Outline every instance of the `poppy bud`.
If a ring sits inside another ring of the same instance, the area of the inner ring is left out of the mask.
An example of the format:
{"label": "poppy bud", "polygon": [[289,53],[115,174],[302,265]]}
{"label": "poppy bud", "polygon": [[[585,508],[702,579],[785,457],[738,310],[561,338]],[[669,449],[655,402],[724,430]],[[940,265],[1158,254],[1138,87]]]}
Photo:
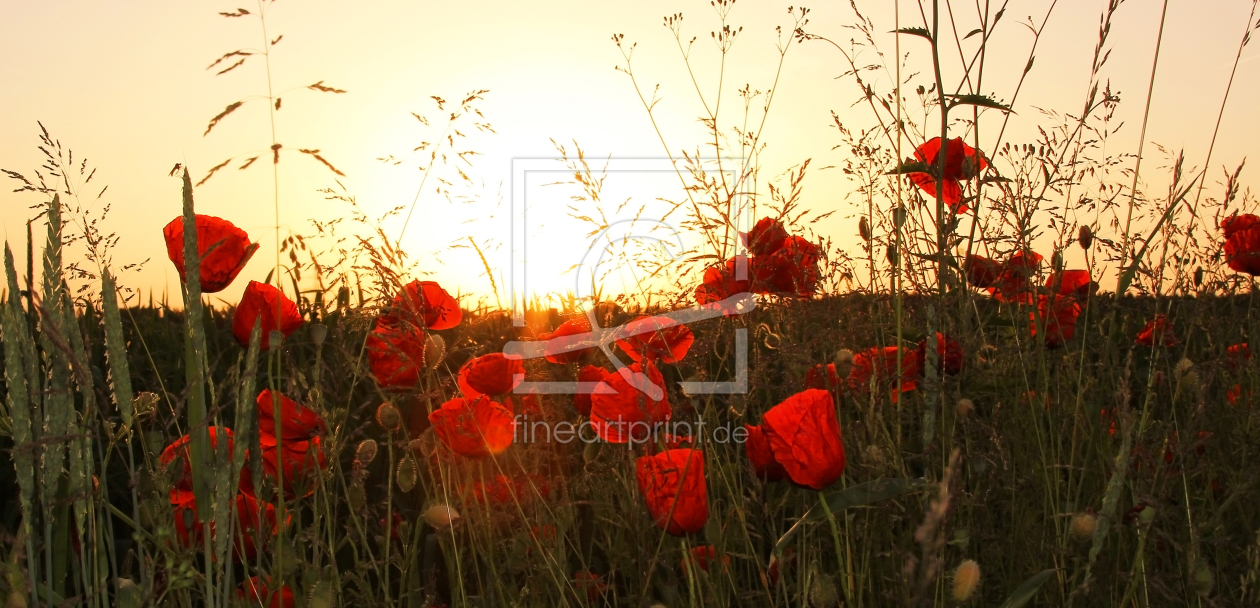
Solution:
{"label": "poppy bud", "polygon": [[853,364],[854,354],[850,349],[840,349],[835,355],[833,361],[838,375],[842,377],[848,376]]}
{"label": "poppy bud", "polygon": [[281,348],[285,335],[284,333],[278,330],[273,330],[269,332],[268,346],[270,350],[277,351]]}
{"label": "poppy bud", "polygon": [[1204,560],[1200,558],[1197,561],[1191,585],[1198,594],[1207,596],[1210,593],[1214,585],[1214,575]]}
{"label": "poppy bud", "polygon": [[1203,283],[1204,275],[1204,271],[1202,267],[1197,267],[1194,273],[1194,282],[1196,287],[1201,287]]}
{"label": "poppy bud", "polygon": [[349,485],[347,489],[347,494],[348,504],[352,510],[357,511],[363,508],[366,501],[365,491],[361,481]]}
{"label": "poppy bud", "polygon": [[954,573],[952,592],[953,599],[958,602],[964,602],[971,598],[979,584],[980,576],[980,570],[978,564],[973,560],[966,560],[957,567]]}
{"label": "poppy bud", "polygon": [[1094,237],[1092,231],[1088,225],[1081,225],[1078,234],[1078,244],[1082,249],[1087,250],[1091,248]]}
{"label": "poppy bud", "polygon": [[887,249],[886,254],[887,261],[894,267],[899,266],[899,256],[895,244],[890,244]]}
{"label": "poppy bud", "polygon": [[872,238],[872,232],[867,216],[861,216],[859,223],[859,234],[863,240],[869,243]]}
{"label": "poppy bud", "polygon": [[415,462],[410,458],[404,457],[399,463],[396,479],[400,490],[405,493],[410,492],[415,486],[418,476],[418,472]]}
{"label": "poppy bud", "polygon": [[328,327],[321,323],[315,323],[310,326],[309,331],[312,342],[317,346],[322,345],[328,333]]}
{"label": "poppy bud", "polygon": [[376,441],[372,439],[366,439],[359,444],[356,451],[355,462],[361,466],[367,466],[374,460],[377,454],[378,446]]}
{"label": "poppy bud", "polygon": [[901,228],[904,224],[906,219],[906,212],[903,207],[899,207],[894,210],[893,215],[894,219],[894,223],[897,228]]}
{"label": "poppy bud", "polygon": [[454,509],[448,506],[438,505],[429,508],[422,514],[422,518],[431,526],[437,529],[442,529],[447,528],[455,524],[460,518],[459,513]]}
{"label": "poppy bud", "polygon": [[424,349],[424,356],[428,369],[435,369],[443,358],[445,353],[445,341],[441,336],[433,333],[427,333]]}
{"label": "poppy bud", "polygon": [[962,398],[957,401],[956,406],[956,413],[958,417],[965,418],[971,415],[975,409],[974,403],[970,399]]}
{"label": "poppy bud", "polygon": [[401,417],[397,409],[390,402],[384,402],[378,408],[376,414],[376,420],[381,427],[388,431],[395,431],[399,429],[401,425]]}
{"label": "poppy bud", "polygon": [[1081,541],[1087,541],[1092,539],[1097,528],[1097,517],[1089,513],[1081,513],[1076,515],[1072,518],[1070,526],[1071,534],[1077,539]]}

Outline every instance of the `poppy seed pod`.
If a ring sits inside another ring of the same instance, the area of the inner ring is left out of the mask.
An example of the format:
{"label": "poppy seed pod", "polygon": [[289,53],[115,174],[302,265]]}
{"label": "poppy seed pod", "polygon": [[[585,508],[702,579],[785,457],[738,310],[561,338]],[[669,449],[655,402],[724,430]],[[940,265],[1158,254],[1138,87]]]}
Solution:
{"label": "poppy seed pod", "polygon": [[1078,234],[1078,244],[1082,249],[1087,250],[1091,248],[1094,237],[1094,234],[1088,225],[1081,225]]}
{"label": "poppy seed pod", "polygon": [[386,430],[391,432],[399,430],[401,423],[401,418],[400,414],[395,406],[388,402],[384,402],[378,408],[376,414],[376,420],[381,427]]}
{"label": "poppy seed pod", "polygon": [[378,449],[378,445],[376,441],[372,439],[366,439],[359,444],[356,450],[355,462],[361,466],[367,466],[375,459]]}
{"label": "poppy seed pod", "polygon": [[906,212],[904,207],[899,207],[894,210],[893,215],[894,219],[894,223],[897,228],[901,228],[904,224],[906,219]]}
{"label": "poppy seed pod", "polygon": [[854,355],[853,351],[849,349],[839,349],[833,359],[836,373],[840,376],[847,376],[851,370],[853,365]]}
{"label": "poppy seed pod", "polygon": [[862,216],[859,221],[859,234],[863,240],[869,243],[872,238],[872,233],[870,223],[866,216]]}
{"label": "poppy seed pod", "polygon": [[315,323],[310,325],[309,330],[311,341],[317,346],[322,345],[326,338],[328,331],[328,327],[321,323]]}
{"label": "poppy seed pod", "polygon": [[957,401],[956,406],[956,412],[958,417],[965,418],[971,415],[975,410],[975,406],[971,399],[963,398]]}
{"label": "poppy seed pod", "polygon": [[980,578],[980,570],[978,564],[973,560],[965,560],[955,570],[953,579],[952,594],[954,600],[958,602],[964,602],[971,598],[978,586]]}

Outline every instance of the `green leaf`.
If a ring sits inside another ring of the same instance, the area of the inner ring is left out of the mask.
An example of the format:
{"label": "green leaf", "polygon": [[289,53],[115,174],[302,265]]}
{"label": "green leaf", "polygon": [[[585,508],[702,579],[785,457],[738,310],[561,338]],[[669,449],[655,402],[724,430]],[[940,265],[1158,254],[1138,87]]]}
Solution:
{"label": "green leaf", "polygon": [[998,608],[1019,608],[1025,605],[1038,592],[1041,587],[1056,571],[1056,569],[1048,569],[1040,572],[1023,582]]}
{"label": "green leaf", "polygon": [[950,107],[954,107],[960,105],[972,105],[997,109],[1010,113],[1016,114],[1008,105],[1002,104],[985,95],[976,94],[952,95],[945,95],[953,101]]}
{"label": "green leaf", "polygon": [[889,33],[897,33],[915,35],[926,39],[930,41],[933,41],[932,35],[926,28],[916,27],[899,28]]}
{"label": "green leaf", "polygon": [[[884,478],[863,483],[827,494],[825,498],[829,510],[835,514],[854,507],[865,506],[932,486],[926,479],[906,479]],[[788,542],[806,525],[823,520],[826,516],[821,508],[813,507],[780,538],[775,545],[774,552],[779,555]]]}

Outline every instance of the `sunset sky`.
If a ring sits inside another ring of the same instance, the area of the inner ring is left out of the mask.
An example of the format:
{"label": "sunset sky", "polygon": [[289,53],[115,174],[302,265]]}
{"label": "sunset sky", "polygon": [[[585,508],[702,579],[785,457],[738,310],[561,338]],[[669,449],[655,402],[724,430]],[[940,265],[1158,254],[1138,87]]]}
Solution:
{"label": "sunset sky", "polygon": [[[481,152],[461,169],[473,180],[462,184],[453,169],[438,168],[424,188],[402,243],[425,271],[453,292],[488,296],[489,282],[474,250],[448,248],[470,236],[482,245],[494,271],[507,273],[512,158],[556,158],[552,139],[572,151],[576,142],[597,167],[606,158],[659,158],[704,148],[703,108],[663,16],[682,12],[684,37],[699,37],[690,56],[699,86],[711,103],[718,86],[718,55],[708,34],[720,23],[708,2],[683,0],[619,3],[586,1],[433,3],[393,0],[359,3],[284,0],[267,6],[268,37],[284,37],[272,49],[272,83],[284,102],[276,117],[276,137],[286,151],[278,167],[281,235],[314,233],[309,220],[327,221],[347,214],[346,204],[325,199],[318,189],[336,187],[332,173],[296,149],[316,149],[347,176],[339,180],[370,217],[413,203],[428,156],[411,150],[423,141],[436,141],[451,109],[472,90],[488,90],[474,105],[484,113],[456,127],[467,136],[455,149]],[[179,180],[167,176],[175,162],[188,166],[195,182],[223,160],[236,160],[195,192],[199,212],[222,217],[245,229],[262,249],[232,287],[217,296],[234,303],[248,279],[263,280],[276,261],[267,102],[250,101],[204,136],[208,121],[230,103],[268,92],[261,56],[220,77],[205,68],[229,50],[262,47],[263,34],[255,14],[229,19],[217,15],[241,7],[257,14],[254,3],[61,0],[13,4],[0,24],[0,167],[33,176],[41,158],[36,120],[96,170],[85,204],[108,184],[101,202],[113,205],[104,227],[122,237],[113,264],[148,262],[119,281],[134,288],[176,294],[178,277],[166,258],[160,229],[179,213]],[[804,191],[807,208],[838,213],[812,230],[856,248],[856,201],[846,200],[847,182],[836,166],[843,162],[830,112],[855,129],[875,124],[837,49],[818,41],[790,45],[764,131],[763,181],[812,158]],[[1162,193],[1168,159],[1149,143],[1186,151],[1188,164],[1201,168],[1230,69],[1253,3],[1243,0],[1215,0],[1209,3],[1170,3],[1142,171],[1151,192]],[[1035,64],[1018,98],[1005,141],[1030,143],[1046,120],[1037,107],[1076,115],[1084,99],[1103,0],[1059,0],[1039,42]],[[1136,152],[1161,2],[1129,0],[1116,14],[1104,76],[1123,98],[1108,151]],[[744,27],[726,61],[721,126],[726,130],[744,121],[736,91],[746,83],[763,92],[773,86],[781,41],[787,43],[794,20],[783,4],[742,0],[730,12],[729,23]],[[587,243],[578,223],[565,217],[573,187],[545,186],[532,182],[532,242],[547,245],[530,254],[531,291],[570,291],[574,280],[554,278],[581,258]],[[1212,161],[1208,189],[1252,151],[1257,134],[1260,67],[1255,44],[1245,47]],[[1027,22],[1042,23],[1050,0],[1013,0],[991,41],[984,92],[1009,101],[1033,40]],[[856,17],[846,1],[812,6],[806,29],[847,46]],[[2,234],[16,251],[24,247],[25,223],[41,196],[1,189]],[[678,198],[678,181],[655,177],[610,179],[606,200]],[[660,84],[654,115],[670,149],[664,149],[627,75],[613,68],[625,62],[611,37],[615,32],[636,45],[632,67],[646,96]],[[908,71],[926,85],[931,69],[925,40],[902,36]],[[892,2],[858,1],[878,33],[893,30]],[[975,2],[954,2],[960,36],[975,27]],[[901,2],[902,26],[922,26],[917,2]],[[433,193],[439,176],[453,180],[454,203]],[[891,69],[895,37],[882,33],[876,39]],[[960,79],[956,49],[944,77],[951,90]],[[892,86],[883,71],[864,74],[881,92]],[[319,93],[302,88],[318,81],[348,93]],[[397,237],[403,220],[394,217],[383,228]],[[260,152],[264,157],[246,171],[235,167]],[[430,95],[446,99],[446,112],[438,112]],[[411,111],[428,117],[432,130],[413,119]],[[495,133],[478,130],[471,121],[491,123]],[[878,60],[866,49],[858,63]]]}

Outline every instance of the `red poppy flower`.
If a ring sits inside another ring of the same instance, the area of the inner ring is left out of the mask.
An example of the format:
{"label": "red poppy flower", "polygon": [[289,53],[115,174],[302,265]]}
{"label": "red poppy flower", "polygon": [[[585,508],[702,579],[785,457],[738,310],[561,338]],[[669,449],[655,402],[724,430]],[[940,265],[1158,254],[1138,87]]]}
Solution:
{"label": "red poppy flower", "polygon": [[621,331],[632,335],[617,341],[618,346],[635,362],[641,361],[645,358],[659,360],[665,363],[676,363],[684,358],[694,341],[694,337],[689,328],[666,317],[650,316],[641,316],[625,325]]}
{"label": "red poppy flower", "polygon": [[636,477],[640,491],[644,495],[649,512],[658,527],[675,536],[698,532],[710,516],[704,472],[704,459],[702,451],[693,449],[676,449],[636,458]]}
{"label": "red poppy flower", "polygon": [[1249,348],[1248,343],[1239,343],[1228,347],[1226,362],[1230,369],[1235,370],[1244,363],[1242,362],[1251,360],[1251,354]]}
{"label": "red poppy flower", "polygon": [[429,330],[442,330],[455,327],[462,321],[462,312],[457,301],[436,282],[415,280],[405,285],[393,301],[393,313],[414,324]]}
{"label": "red poppy flower", "polygon": [[[256,541],[261,540],[264,545],[276,534],[276,519],[273,505],[244,494],[236,494],[232,505],[236,515],[236,532],[233,536],[234,557],[237,561],[255,559],[259,548]],[[197,515],[197,508],[194,494],[191,490],[173,489],[170,493],[170,499],[173,509],[176,536],[182,547],[199,551],[203,548],[203,526]],[[215,533],[214,524],[210,521],[210,531],[212,538]]]}
{"label": "red poppy flower", "polygon": [[744,245],[752,254],[760,256],[771,255],[783,246],[785,241],[789,236],[780,220],[768,217],[760,219],[747,233],[739,233]]}
{"label": "red poppy flower", "polygon": [[[297,306],[278,289],[269,284],[250,281],[245,290],[233,315],[232,332],[237,341],[243,347],[248,348],[252,331],[256,321],[261,320],[261,335],[260,348],[265,351],[269,348],[270,331],[280,330],[286,338],[301,326],[302,318]],[[280,314],[278,323],[276,316],[278,308]]]}
{"label": "red poppy flower", "polygon": [[1097,282],[1092,281],[1088,270],[1066,270],[1059,273],[1050,274],[1044,286],[1053,293],[1065,296],[1072,296],[1081,301],[1086,301],[1099,287]]}
{"label": "red poppy flower", "polygon": [[472,485],[470,492],[472,499],[481,504],[488,504],[509,505],[526,502],[536,497],[545,499],[549,496],[550,485],[546,479],[538,475],[522,475],[514,478],[501,474],[497,474],[491,479],[477,482]]}
{"label": "red poppy flower", "polygon": [[[1231,407],[1237,405],[1238,401],[1244,398],[1244,390],[1241,384],[1236,384],[1228,390],[1227,389],[1226,398]],[[1249,401],[1251,397],[1251,392],[1246,390],[1245,395],[1247,400]]]}
{"label": "red poppy flower", "polygon": [[[591,365],[588,365],[578,372],[577,381],[583,383],[598,383],[603,381],[608,373],[605,369]],[[592,394],[579,391],[574,396],[574,407],[580,415],[589,417],[592,409]]]}
{"label": "red poppy flower", "polygon": [[820,389],[833,391],[840,389],[842,381],[838,375],[834,363],[824,364],[816,364],[810,368],[807,372],[804,384],[805,389]]}
{"label": "red poppy flower", "polygon": [[279,591],[273,592],[261,577],[255,576],[244,581],[236,591],[236,596],[251,606],[267,606],[271,608],[292,608],[296,605],[293,592],[288,586],[282,586]]}
{"label": "red poppy flower", "polygon": [[510,392],[523,381],[525,372],[522,360],[517,356],[508,356],[499,351],[471,359],[462,366],[458,373],[458,385],[465,396],[489,395],[494,396],[502,395]]}
{"label": "red poppy flower", "polygon": [[[702,284],[696,288],[695,295],[697,303],[702,305],[716,303],[738,294],[751,292],[753,272],[751,261],[748,257],[740,255],[729,259],[723,263],[711,265],[705,270]],[[744,264],[745,277],[741,280],[736,278],[738,267],[740,263]],[[726,310],[726,314],[734,313],[734,310]]]}
{"label": "red poppy flower", "polygon": [[769,442],[760,426],[746,425],[747,435],[745,443],[745,449],[755,475],[769,482],[775,482],[784,479],[787,475],[783,465],[776,460]]}
{"label": "red poppy flower", "polygon": [[[961,346],[957,341],[948,338],[937,332],[937,340],[938,374],[956,375],[962,371],[965,360],[965,356]],[[922,375],[926,367],[926,354],[927,338],[919,342],[914,352],[915,360],[913,366],[918,375]]]}
{"label": "red poppy flower", "polygon": [[1039,270],[1043,257],[1035,252],[1027,251],[1014,253],[1004,266],[1002,274],[996,284],[988,289],[999,302],[1021,303],[1028,304],[1032,303],[1032,289],[1029,281]]}
{"label": "red poppy flower", "polygon": [[[175,489],[192,490],[192,474],[190,450],[191,439],[189,435],[184,435],[169,445],[159,456],[159,463],[165,467],[179,459],[179,472],[174,484]],[[234,445],[232,429],[212,426],[208,428],[209,442],[212,451],[217,447],[218,437],[223,436],[227,437],[227,454],[232,454]]]}
{"label": "red poppy flower", "polygon": [[382,316],[377,322],[365,341],[370,369],[378,384],[385,388],[411,388],[418,382],[420,374],[425,366],[425,334],[420,328],[403,319],[391,319]]}
{"label": "red poppy flower", "polygon": [[796,564],[796,557],[794,549],[791,547],[784,549],[781,561],[778,556],[772,556],[768,568],[767,574],[771,586],[776,586],[780,578],[780,571],[781,567],[785,571],[792,567]]}
{"label": "red poppy flower", "polygon": [[[643,441],[652,436],[656,423],[666,421],[672,413],[662,375],[649,360],[646,366],[641,362],[623,368],[617,372],[606,372],[599,386],[591,397],[590,423],[595,432],[605,441],[612,443],[625,443],[632,440]],[[655,400],[647,393],[654,387],[648,387],[649,383],[660,391],[660,400]]]}
{"label": "red poppy flower", "polygon": [[963,266],[969,284],[978,288],[991,288],[1000,280],[1004,269],[1001,263],[992,259],[976,255],[968,255]]}
{"label": "red poppy flower", "polygon": [[[942,199],[945,204],[959,213],[966,213],[970,208],[962,202],[962,181],[976,176],[988,166],[985,156],[958,138],[949,139],[946,145],[944,170],[941,175]],[[915,158],[928,166],[930,172],[913,172],[906,175],[930,198],[936,198],[936,184],[935,173],[940,170],[940,155],[941,139],[936,137],[919,146],[914,153]]]}
{"label": "red poppy flower", "polygon": [[475,458],[501,453],[513,443],[515,429],[515,423],[511,412],[485,395],[479,395],[475,397],[453,398],[429,415],[429,420],[442,443],[456,453],[469,458]]}
{"label": "red poppy flower", "polygon": [[259,395],[256,401],[259,417],[259,430],[263,433],[282,437],[285,441],[296,440],[304,440],[326,433],[326,425],[323,419],[315,412],[297,403],[283,394],[279,394],[281,409],[281,434],[276,434],[273,405],[274,399],[270,389],[264,389]]}
{"label": "red poppy flower", "polygon": [[584,343],[591,338],[587,334],[592,330],[589,319],[583,315],[565,321],[552,332],[541,334],[538,339],[549,342],[545,348],[545,357],[548,362],[559,364],[576,363],[589,354],[594,352],[595,348]]}
{"label": "red poppy flower", "polygon": [[782,464],[789,478],[796,484],[820,490],[829,486],[843,474],[846,462],[839,424],[831,395],[826,391],[811,389],[794,395],[767,411],[763,416],[762,429],[768,439],[776,460]]}
{"label": "red poppy flower", "polygon": [[[1055,349],[1060,347],[1074,336],[1075,328],[1081,309],[1075,298],[1069,295],[1054,294],[1050,296],[1044,295],[1038,295],[1038,310],[1037,314],[1041,319],[1046,331],[1045,346],[1049,349]],[[1034,321],[1029,330],[1034,338],[1037,334],[1036,317],[1030,311],[1030,318]]]}
{"label": "red poppy flower", "polygon": [[[234,280],[258,248],[258,244],[250,242],[247,234],[229,222],[220,218],[206,215],[195,215],[195,222],[197,229],[197,246],[200,259],[200,285],[203,293],[215,293],[223,290]],[[185,265],[183,216],[173,219],[163,230],[170,260],[174,263],[182,282],[186,282]]]}
{"label": "red poppy flower", "polygon": [[[717,560],[717,549],[711,545],[704,545],[692,548],[688,553],[694,566],[705,572],[708,572],[710,563]],[[685,573],[688,569],[688,559],[686,554],[681,561],[681,567]],[[722,554],[722,561],[723,565],[729,565],[730,561],[729,555]]]}
{"label": "red poppy flower", "polygon": [[1161,314],[1157,314],[1154,319],[1147,323],[1137,335],[1135,342],[1140,345],[1153,347],[1156,342],[1160,342],[1165,347],[1170,348],[1177,345],[1178,341],[1171,327],[1169,327],[1165,315]]}
{"label": "red poppy flower", "polygon": [[819,246],[799,236],[791,236],[784,240],[783,245],[771,255],[755,257],[751,262],[751,272],[754,278],[753,293],[787,295],[798,297],[810,297],[816,292],[821,276],[818,266],[822,254]]}
{"label": "red poppy flower", "polygon": [[1227,263],[1230,268],[1238,272],[1243,272],[1253,276],[1260,275],[1260,217],[1250,214],[1230,216],[1220,223],[1225,236],[1224,250]]}
{"label": "red poppy flower", "polygon": [[603,582],[601,576],[585,570],[575,572],[573,576],[574,586],[579,592],[584,592],[587,597],[588,602],[594,603],[608,590],[608,585]]}
{"label": "red poppy flower", "polygon": [[[899,392],[913,390],[916,386],[915,379],[919,374],[920,368],[916,365],[917,357],[913,351],[903,351],[900,347],[891,346],[882,348],[876,347],[854,354],[853,366],[845,382],[850,390],[865,392],[869,390],[871,379],[875,378],[877,386],[881,388],[898,384]],[[900,361],[901,375],[899,382],[895,380]]]}
{"label": "red poppy flower", "polygon": [[[276,480],[281,469],[283,473],[283,485],[286,498],[291,500],[312,495],[318,483],[321,470],[327,467],[326,455],[323,451],[321,438],[317,435],[306,440],[279,440],[268,433],[259,433],[264,474]],[[247,494],[251,488],[244,488]]]}

